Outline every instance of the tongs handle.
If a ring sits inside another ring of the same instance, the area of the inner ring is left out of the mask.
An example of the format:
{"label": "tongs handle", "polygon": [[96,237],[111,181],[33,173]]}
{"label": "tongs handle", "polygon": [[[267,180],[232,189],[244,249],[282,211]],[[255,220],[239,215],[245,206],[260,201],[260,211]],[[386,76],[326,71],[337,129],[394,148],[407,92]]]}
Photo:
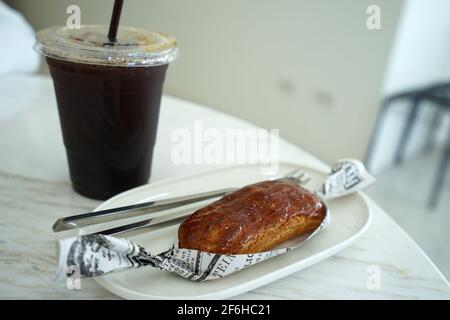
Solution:
{"label": "tongs handle", "polygon": [[[188,215],[187,213],[182,214],[178,213],[168,215],[163,211],[198,202],[223,196],[239,189],[237,188],[225,188],[222,189],[184,196],[141,203],[120,207],[98,211],[75,215],[58,219],[53,226],[53,231],[57,232],[103,223],[150,214],[145,221],[132,223],[127,225],[110,229],[104,231],[112,234],[122,233],[127,230],[141,230],[154,225],[162,223],[167,224]],[[285,180],[303,185],[309,181],[309,176],[304,172],[299,170],[295,170],[278,179]]]}
{"label": "tongs handle", "polygon": [[190,195],[141,203],[120,207],[104,210],[80,214],[62,218],[60,218],[53,224],[53,231],[58,232],[96,224],[114,221],[153,213],[150,218],[154,219],[166,214],[163,211],[198,202],[205,200],[223,196],[236,190],[236,188],[226,188],[212,191],[211,191]]}

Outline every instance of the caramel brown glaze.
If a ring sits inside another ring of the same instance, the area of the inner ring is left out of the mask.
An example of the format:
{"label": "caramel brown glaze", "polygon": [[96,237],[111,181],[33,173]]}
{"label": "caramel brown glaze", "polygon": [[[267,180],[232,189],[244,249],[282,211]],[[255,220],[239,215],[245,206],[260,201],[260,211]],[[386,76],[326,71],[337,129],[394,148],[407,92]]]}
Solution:
{"label": "caramel brown glaze", "polygon": [[313,232],[324,221],[326,209],[321,201],[316,195],[302,187],[286,180],[275,180],[262,182],[246,186],[205,207],[198,210],[181,223],[178,231],[179,247],[221,254],[246,254],[267,251],[296,236]]}

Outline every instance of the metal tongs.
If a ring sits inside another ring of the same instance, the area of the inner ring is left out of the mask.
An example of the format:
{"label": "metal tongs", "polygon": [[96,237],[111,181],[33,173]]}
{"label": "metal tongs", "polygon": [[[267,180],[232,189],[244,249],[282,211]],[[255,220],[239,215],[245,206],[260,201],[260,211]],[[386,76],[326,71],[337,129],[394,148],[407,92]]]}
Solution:
{"label": "metal tongs", "polygon": [[[56,232],[64,231],[108,222],[151,214],[147,219],[117,227],[96,232],[95,234],[116,235],[127,233],[128,235],[142,233],[140,232],[147,231],[158,224],[158,228],[169,226],[181,222],[184,218],[192,213],[192,211],[181,211],[169,214],[165,211],[176,208],[199,202],[224,196],[239,189],[237,188],[227,188],[190,195],[141,203],[104,210],[80,214],[57,219],[53,226],[53,231]],[[296,183],[302,185],[306,184],[310,179],[307,174],[299,170],[295,170],[276,180],[288,180]]]}

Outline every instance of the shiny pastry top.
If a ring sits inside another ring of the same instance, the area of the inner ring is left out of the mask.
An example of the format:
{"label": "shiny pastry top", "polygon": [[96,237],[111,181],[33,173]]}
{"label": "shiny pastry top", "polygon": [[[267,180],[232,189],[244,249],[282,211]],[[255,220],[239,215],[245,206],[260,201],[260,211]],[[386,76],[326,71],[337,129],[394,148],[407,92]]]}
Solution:
{"label": "shiny pastry top", "polygon": [[178,233],[179,247],[224,254],[240,254],[267,251],[275,247],[285,241],[302,234],[311,233],[321,224],[325,217],[325,207],[319,198],[311,192],[294,183],[284,180],[274,180],[261,182],[242,188],[205,207],[198,210],[185,220],[180,226]]}

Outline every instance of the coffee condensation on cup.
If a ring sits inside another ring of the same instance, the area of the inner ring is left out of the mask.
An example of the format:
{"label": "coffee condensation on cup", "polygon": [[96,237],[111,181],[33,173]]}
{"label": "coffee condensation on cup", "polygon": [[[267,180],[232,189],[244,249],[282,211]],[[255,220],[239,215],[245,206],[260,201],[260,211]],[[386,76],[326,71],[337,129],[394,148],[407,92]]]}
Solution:
{"label": "coffee condensation on cup", "polygon": [[[212,253],[189,249],[178,248],[178,242],[175,238],[172,248],[158,254],[152,254],[143,247],[130,240],[98,234],[73,237],[58,240],[58,275],[60,276],[70,267],[76,266],[80,271],[81,277],[93,277],[115,272],[148,266],[174,273],[186,279],[197,282],[218,279],[231,274],[299,247],[316,235],[330,223],[330,216],[327,209],[327,214],[319,227],[310,234],[297,237],[284,243],[273,250],[251,254],[228,255]],[[324,201],[354,193],[373,183],[375,179],[367,172],[364,166],[360,161],[352,159],[345,159],[337,162],[326,177],[320,189],[315,192]]]}

